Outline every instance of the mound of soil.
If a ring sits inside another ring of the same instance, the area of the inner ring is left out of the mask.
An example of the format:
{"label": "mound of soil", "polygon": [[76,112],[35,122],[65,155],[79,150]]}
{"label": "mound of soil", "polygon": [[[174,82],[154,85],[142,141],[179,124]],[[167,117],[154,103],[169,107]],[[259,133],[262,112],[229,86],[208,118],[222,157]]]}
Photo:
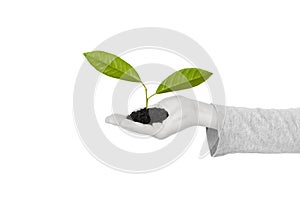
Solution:
{"label": "mound of soil", "polygon": [[133,112],[129,115],[128,114],[127,119],[134,120],[132,121],[139,122],[145,124],[151,124],[157,122],[162,122],[169,116],[168,112],[164,109],[160,108],[147,108],[149,109],[144,108]]}

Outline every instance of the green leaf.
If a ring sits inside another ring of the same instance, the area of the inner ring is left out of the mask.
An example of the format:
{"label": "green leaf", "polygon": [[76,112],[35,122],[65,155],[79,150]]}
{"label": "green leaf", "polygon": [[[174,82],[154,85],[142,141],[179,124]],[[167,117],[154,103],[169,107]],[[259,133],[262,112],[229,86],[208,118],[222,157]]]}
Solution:
{"label": "green leaf", "polygon": [[134,68],[129,64],[123,60],[119,57],[109,53],[102,51],[94,51],[90,52],[84,53],[84,55],[88,61],[95,69],[104,74],[111,77],[128,81],[137,82],[141,82],[141,80],[138,74]]}
{"label": "green leaf", "polygon": [[202,83],[208,79],[208,78],[213,74],[209,72],[201,69],[195,68],[184,68],[186,69],[179,70],[172,74],[163,81],[159,86],[156,91],[156,94],[158,94],[175,91],[191,88],[196,86]]}

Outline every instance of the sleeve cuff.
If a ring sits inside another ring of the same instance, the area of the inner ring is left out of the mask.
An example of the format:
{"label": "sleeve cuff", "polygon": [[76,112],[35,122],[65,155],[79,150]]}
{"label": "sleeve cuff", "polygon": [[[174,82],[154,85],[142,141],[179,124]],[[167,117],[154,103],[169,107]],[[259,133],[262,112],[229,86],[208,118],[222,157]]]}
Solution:
{"label": "sleeve cuff", "polygon": [[212,117],[217,119],[217,129],[215,129],[207,127],[206,130],[207,139],[208,145],[210,152],[211,156],[214,157],[225,155],[227,153],[222,148],[220,144],[220,143],[222,140],[222,136],[223,128],[225,120],[226,111],[226,107],[224,106],[213,104],[211,104],[214,108],[216,112],[217,113],[213,113],[218,117]]}

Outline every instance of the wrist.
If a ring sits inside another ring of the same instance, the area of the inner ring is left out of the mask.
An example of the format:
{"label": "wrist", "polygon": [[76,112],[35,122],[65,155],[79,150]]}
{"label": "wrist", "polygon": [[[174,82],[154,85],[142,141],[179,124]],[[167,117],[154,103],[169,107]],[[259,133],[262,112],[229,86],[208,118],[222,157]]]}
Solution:
{"label": "wrist", "polygon": [[209,104],[198,101],[195,101],[194,106],[194,115],[195,113],[194,120],[194,124],[198,126],[202,126],[216,129],[217,127],[216,111],[213,105],[214,104]]}

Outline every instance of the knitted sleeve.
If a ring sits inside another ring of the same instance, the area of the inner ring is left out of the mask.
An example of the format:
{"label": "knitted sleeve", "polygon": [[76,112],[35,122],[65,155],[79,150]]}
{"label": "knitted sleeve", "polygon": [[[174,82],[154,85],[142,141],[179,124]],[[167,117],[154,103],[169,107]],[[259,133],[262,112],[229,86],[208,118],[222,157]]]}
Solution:
{"label": "knitted sleeve", "polygon": [[229,107],[218,105],[213,105],[217,113],[218,129],[206,128],[207,135],[207,139],[211,155],[215,157],[231,153],[300,153],[300,108],[296,109],[259,109],[261,108],[252,109],[237,107]]}

